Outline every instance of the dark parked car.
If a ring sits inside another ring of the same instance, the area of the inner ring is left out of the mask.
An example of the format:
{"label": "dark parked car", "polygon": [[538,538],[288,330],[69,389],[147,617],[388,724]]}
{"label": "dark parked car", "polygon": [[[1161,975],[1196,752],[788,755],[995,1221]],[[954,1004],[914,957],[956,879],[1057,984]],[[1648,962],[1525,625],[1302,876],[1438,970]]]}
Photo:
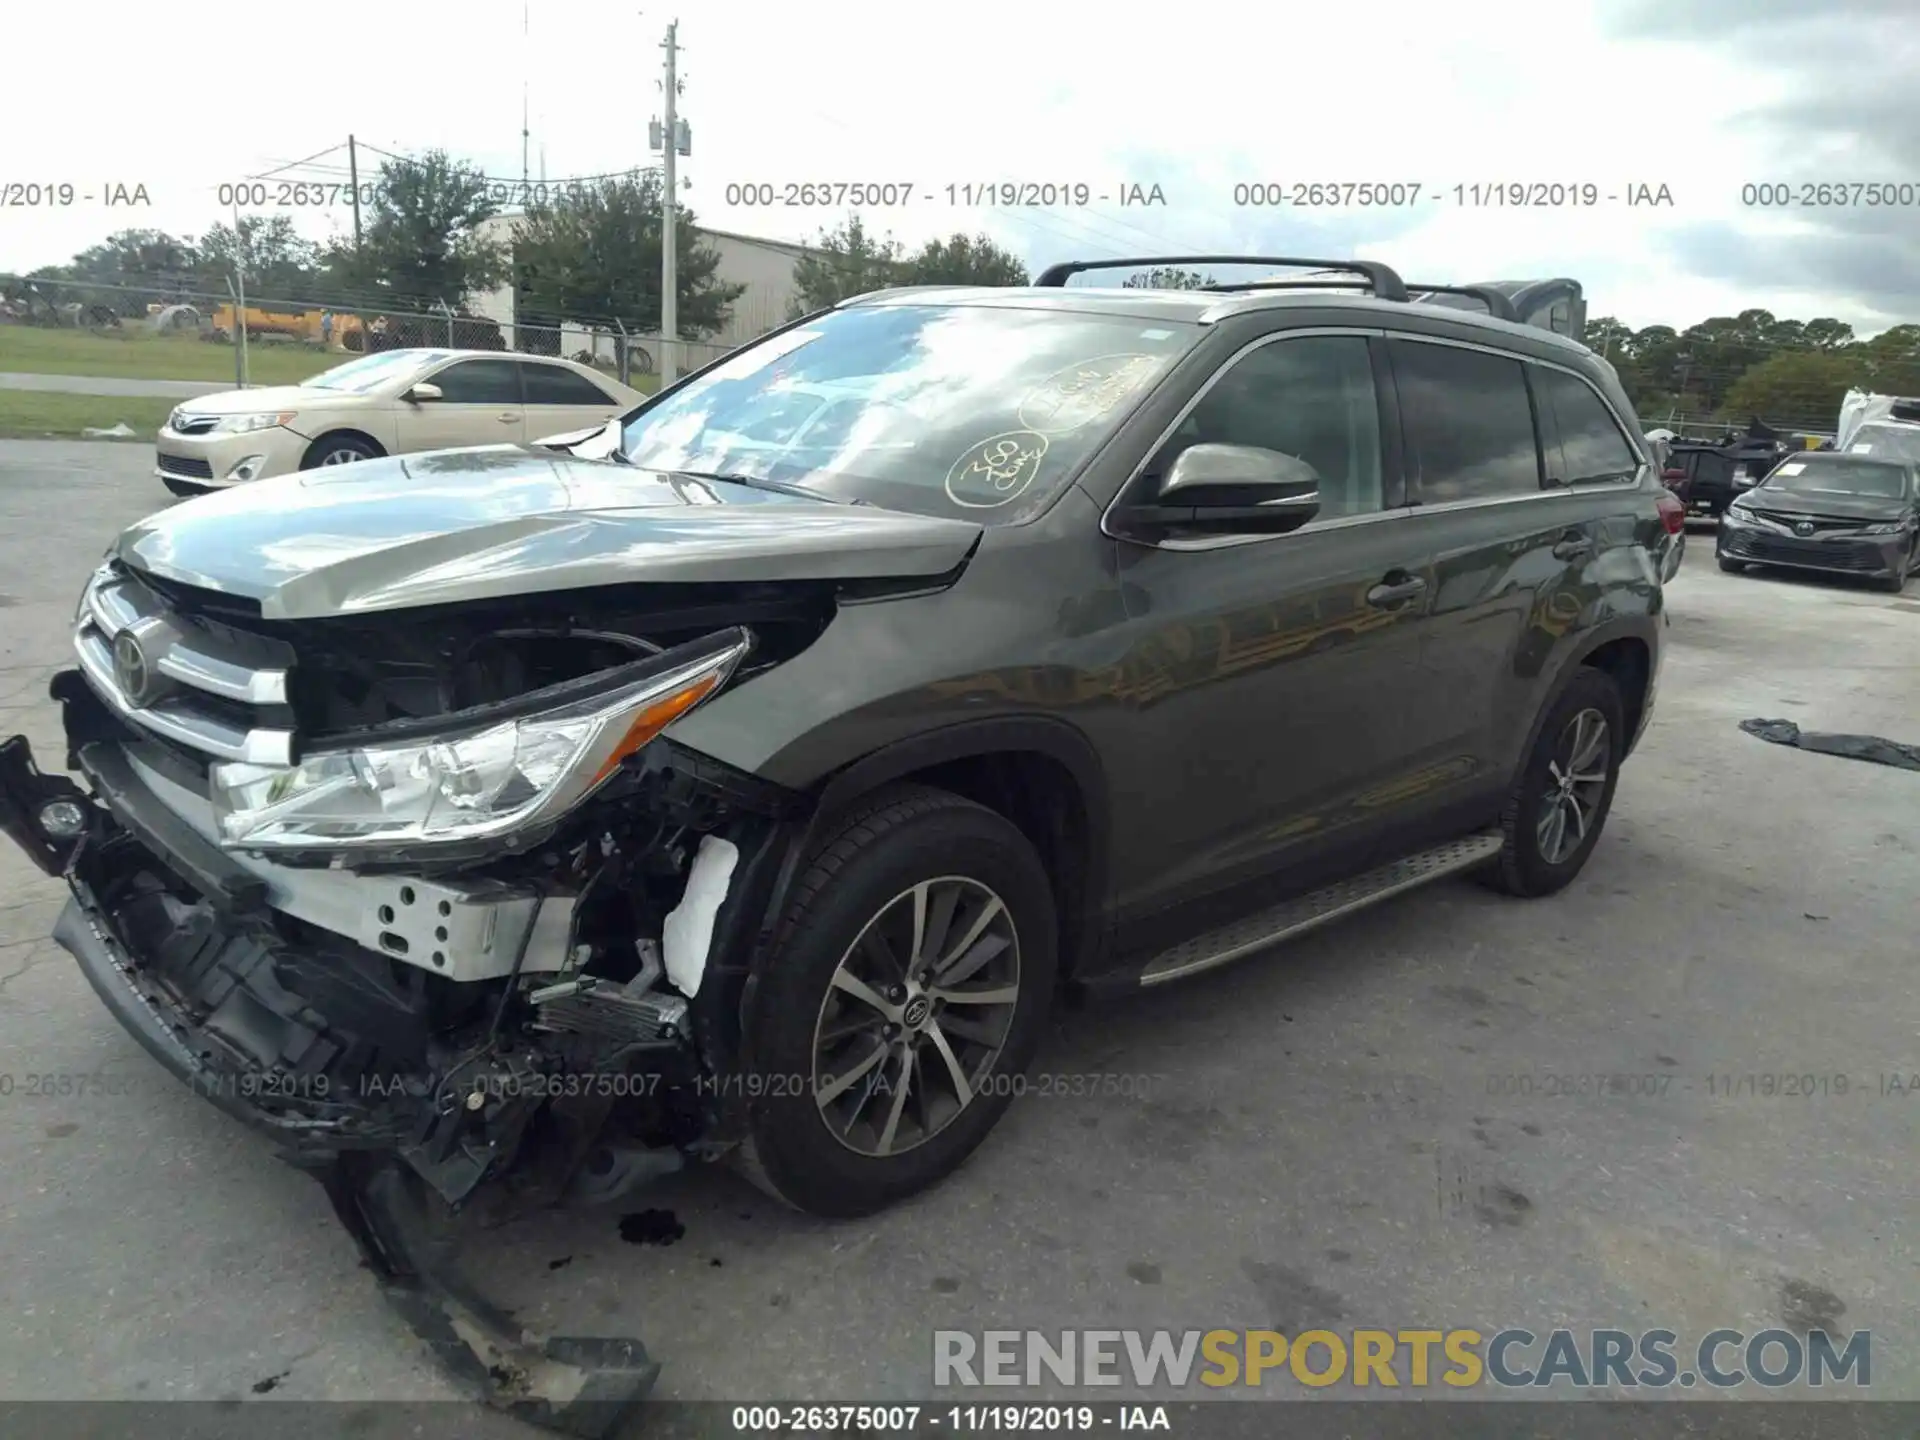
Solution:
{"label": "dark parked car", "polygon": [[1915,566],[1920,517],[1915,462],[1825,450],[1793,454],[1733,503],[1722,518],[1715,548],[1721,569],[1731,572],[1745,571],[1753,563],[1874,578],[1884,590],[1899,593]]}
{"label": "dark parked car", "polygon": [[1670,442],[1666,479],[1670,488],[1683,499],[1690,513],[1719,518],[1738,495],[1770,470],[1789,450],[1777,433],[1756,423],[1745,435],[1730,433],[1713,441],[1678,438]]}
{"label": "dark parked car", "polygon": [[656,1369],[636,1341],[549,1340],[539,1354],[444,1267],[443,1216],[610,1200],[690,1160],[730,1155],[775,1197],[830,1217],[866,1214],[938,1181],[980,1144],[1011,1100],[1062,988],[1132,990],[1192,975],[1439,876],[1470,870],[1519,897],[1555,893],[1587,863],[1656,693],[1666,566],[1682,525],[1610,366],[1486,292],[1483,314],[1423,303],[1383,264],[1338,265],[1363,293],[1266,281],[1181,292],[1067,286],[1087,269],[1218,263],[1219,256],[1056,266],[1034,288],[883,291],[797,322],[689,377],[577,445],[414,454],[261,482],[175,507],[128,529],[84,588],[73,668],[53,681],[77,783],[36,769],[20,736],[0,750],[5,829],[73,893],[55,933],[118,1019],[166,1066],[319,1175],[375,1271],[438,1347],[484,1334],[493,1370],[559,1405],[585,1375],[597,1400],[643,1392]]}

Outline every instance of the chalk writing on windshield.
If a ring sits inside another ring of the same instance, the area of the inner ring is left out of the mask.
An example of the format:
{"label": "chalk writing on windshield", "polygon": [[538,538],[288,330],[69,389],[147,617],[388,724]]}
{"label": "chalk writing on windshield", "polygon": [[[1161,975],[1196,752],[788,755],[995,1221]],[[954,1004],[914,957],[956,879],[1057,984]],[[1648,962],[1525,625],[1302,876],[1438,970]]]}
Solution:
{"label": "chalk writing on windshield", "polygon": [[1060,369],[1039,383],[1024,399],[1019,410],[1019,421],[1028,429],[1046,434],[1064,434],[1109,415],[1144,384],[1157,367],[1157,357],[1143,353],[1125,353],[1094,357]]}
{"label": "chalk writing on windshield", "polygon": [[1014,502],[1029,488],[1039,472],[1050,443],[1046,436],[1034,430],[1018,430],[992,436],[975,443],[962,453],[949,470],[945,483],[946,494],[955,504],[967,508],[997,508]]}

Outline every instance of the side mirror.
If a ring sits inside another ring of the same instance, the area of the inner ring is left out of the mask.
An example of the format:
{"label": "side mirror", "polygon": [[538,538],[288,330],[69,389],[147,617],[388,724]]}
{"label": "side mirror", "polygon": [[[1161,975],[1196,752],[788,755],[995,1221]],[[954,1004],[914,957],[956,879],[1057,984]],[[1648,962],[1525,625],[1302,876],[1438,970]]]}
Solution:
{"label": "side mirror", "polygon": [[437,386],[427,382],[421,382],[411,386],[401,397],[414,404],[425,402],[436,401],[443,399],[443,391]]}
{"label": "side mirror", "polygon": [[1191,444],[1173,460],[1152,502],[1123,509],[1117,518],[1142,528],[1253,534],[1284,534],[1298,528],[1318,515],[1321,478],[1312,466],[1294,456],[1258,447],[1211,443]]}

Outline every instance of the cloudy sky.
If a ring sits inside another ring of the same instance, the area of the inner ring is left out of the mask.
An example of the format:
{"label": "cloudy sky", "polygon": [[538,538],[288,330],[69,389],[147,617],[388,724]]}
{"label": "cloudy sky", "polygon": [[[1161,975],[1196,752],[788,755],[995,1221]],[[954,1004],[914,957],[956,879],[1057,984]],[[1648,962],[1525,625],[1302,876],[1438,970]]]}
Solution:
{"label": "cloudy sky", "polygon": [[[959,228],[986,231],[1037,266],[1064,257],[1217,250],[1380,258],[1427,282],[1571,274],[1586,284],[1592,314],[1679,325],[1757,305],[1784,316],[1838,315],[1865,333],[1920,316],[1920,37],[1905,0],[1458,0],[1443,12],[1407,5],[1402,24],[1343,5],[1285,11],[1228,0],[1104,11],[995,0],[929,8],[851,0],[807,7],[762,0],[706,0],[681,12],[588,0],[531,0],[488,0],[424,7],[336,0],[321,11],[187,0],[114,11],[112,79],[67,62],[12,66],[0,96],[0,182],[68,182],[95,199],[64,208],[0,207],[0,271],[58,262],[112,230],[138,224],[191,234],[224,217],[217,187],[358,139],[394,153],[441,146],[507,180],[521,175],[522,85],[530,99],[535,178],[615,172],[648,160],[647,121],[660,111],[660,38],[679,14],[684,113],[694,133],[684,198],[711,227],[803,241],[840,217],[834,210],[726,205],[729,185],[758,182],[910,182],[913,201],[866,218],[909,244]],[[1340,211],[1235,205],[1236,185],[1314,181],[1417,184],[1414,204]],[[990,208],[947,204],[947,187],[1002,181],[1087,185],[1095,195],[1158,185],[1165,204]],[[1744,206],[1743,184],[1906,184],[1905,208]],[[38,6],[9,17],[9,55],[72,56],[71,14]],[[1474,204],[1473,189],[1518,183],[1596,188],[1600,203],[1580,208]],[[344,180],[342,149],[281,177]],[[145,185],[150,207],[104,206],[112,185]],[[343,204],[303,216],[316,236],[348,223]],[[1671,205],[1629,206],[1640,186],[1671,194]]]}

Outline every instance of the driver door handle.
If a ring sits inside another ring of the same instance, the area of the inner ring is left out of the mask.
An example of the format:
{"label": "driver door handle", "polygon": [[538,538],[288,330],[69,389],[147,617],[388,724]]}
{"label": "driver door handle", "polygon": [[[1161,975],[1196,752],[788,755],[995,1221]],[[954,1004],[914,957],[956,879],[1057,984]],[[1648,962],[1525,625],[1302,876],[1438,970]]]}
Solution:
{"label": "driver door handle", "polygon": [[1585,556],[1593,550],[1593,539],[1584,531],[1573,529],[1564,533],[1553,547],[1552,553],[1556,559],[1571,560]]}
{"label": "driver door handle", "polygon": [[496,417],[502,423],[516,423],[520,418],[519,412],[503,412]]}
{"label": "driver door handle", "polygon": [[1428,583],[1422,578],[1402,570],[1395,570],[1390,572],[1366,594],[1367,603],[1377,608],[1392,608],[1414,599],[1426,591]]}

